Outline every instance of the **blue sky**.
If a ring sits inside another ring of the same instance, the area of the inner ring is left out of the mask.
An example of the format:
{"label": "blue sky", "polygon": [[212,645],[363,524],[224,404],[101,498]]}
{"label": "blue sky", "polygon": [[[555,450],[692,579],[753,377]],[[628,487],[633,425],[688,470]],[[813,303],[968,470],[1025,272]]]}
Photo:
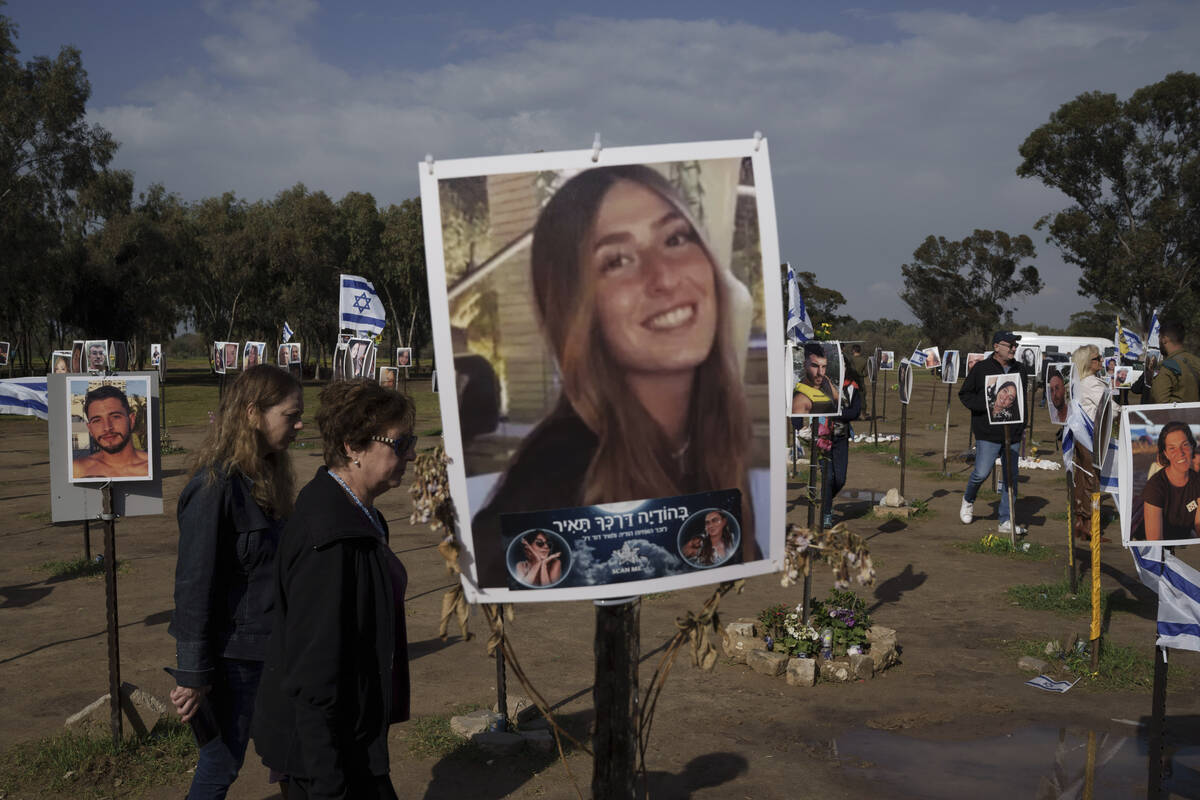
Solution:
{"label": "blue sky", "polygon": [[980,227],[1032,235],[1047,288],[1015,309],[1016,320],[1057,324],[1090,304],[1076,293],[1078,270],[1065,264],[1032,226],[1040,216],[1065,206],[1065,197],[1015,175],[1020,142],[1061,104],[1088,90],[1127,94],[1176,70],[1200,71],[1200,3],[1167,1],[1130,4],[1015,0],[1002,5],[859,2],[853,10],[836,3],[612,2],[602,5],[537,0],[518,4],[441,2],[413,12],[396,2],[294,0],[77,2],[14,0],[0,10],[18,23],[22,58],[55,53],[64,43],[79,46],[94,89],[89,115],[123,142],[115,166],[134,170],[139,188],[156,181],[190,201],[232,190],[249,201],[269,197],[299,181],[338,198],[350,190],[370,191],[382,205],[418,195],[415,163],[427,152],[445,158],[587,147],[597,130],[609,146],[745,137],[761,129],[770,140],[782,256],[848,296],[847,312],[859,318],[912,318],[902,300],[900,266],[928,234],[959,238]]}

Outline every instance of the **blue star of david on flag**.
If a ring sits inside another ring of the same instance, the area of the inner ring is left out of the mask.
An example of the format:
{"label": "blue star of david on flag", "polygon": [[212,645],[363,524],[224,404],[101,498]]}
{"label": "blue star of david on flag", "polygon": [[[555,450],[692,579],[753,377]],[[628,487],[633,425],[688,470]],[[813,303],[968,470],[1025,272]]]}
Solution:
{"label": "blue star of david on flag", "polygon": [[378,335],[384,331],[386,323],[386,314],[382,304],[378,302],[378,295],[371,282],[359,276],[342,274],[340,280],[339,329],[352,329],[361,336]]}

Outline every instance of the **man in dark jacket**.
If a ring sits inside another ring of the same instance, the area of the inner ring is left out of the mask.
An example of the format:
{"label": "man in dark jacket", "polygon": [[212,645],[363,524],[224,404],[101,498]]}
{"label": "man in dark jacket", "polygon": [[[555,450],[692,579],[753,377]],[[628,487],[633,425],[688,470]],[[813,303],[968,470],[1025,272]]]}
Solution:
{"label": "man in dark jacket", "polygon": [[[960,511],[960,520],[965,524],[972,522],[974,514],[973,505],[980,487],[990,474],[997,458],[1004,449],[1004,426],[989,424],[985,380],[990,375],[1015,373],[1020,375],[1022,387],[1028,385],[1029,375],[1024,366],[1014,360],[1015,351],[1020,337],[1009,331],[1000,331],[993,336],[993,356],[978,361],[968,374],[959,393],[959,399],[972,413],[972,429],[976,442],[976,453],[973,470],[968,480]],[[1021,437],[1010,443],[1007,467],[1006,485],[1011,485],[1015,500],[1018,477],[1018,465]],[[1006,535],[1013,532],[1007,491],[1002,490],[999,511],[999,532]],[[1023,535],[1027,530],[1017,524],[1015,531],[1016,535]]]}
{"label": "man in dark jacket", "polygon": [[859,418],[862,407],[862,394],[858,382],[859,378],[852,366],[847,369],[842,388],[844,403],[841,415],[822,418],[823,424],[817,426],[822,433],[828,430],[829,449],[827,458],[822,458],[822,527],[827,529],[833,526],[832,511],[833,499],[845,485],[848,469],[850,422]]}

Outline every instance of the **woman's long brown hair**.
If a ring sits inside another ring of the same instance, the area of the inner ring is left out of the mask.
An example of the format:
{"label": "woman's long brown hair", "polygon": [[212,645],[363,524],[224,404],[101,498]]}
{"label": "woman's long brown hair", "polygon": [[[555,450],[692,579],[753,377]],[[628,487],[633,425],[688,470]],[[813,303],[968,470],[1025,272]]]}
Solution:
{"label": "woman's long brown hair", "polygon": [[240,473],[252,482],[252,496],[269,516],[279,519],[290,514],[294,500],[294,478],[288,451],[272,453],[262,435],[252,422],[248,411],[252,405],[260,414],[285,401],[294,393],[302,390],[301,384],[286,370],[272,365],[260,364],[242,372],[224,394],[209,434],[194,460],[193,474],[208,469],[208,481],[216,481],[218,469],[229,475]]}
{"label": "woman's long brown hair", "polygon": [[[671,496],[692,492],[736,488],[742,491],[742,526],[753,540],[753,525],[747,473],[750,427],[742,380],[728,330],[729,299],[724,276],[692,214],[670,183],[654,169],[640,165],[590,169],[567,182],[543,209],[535,226],[531,254],[532,275],[541,325],[562,373],[563,398],[600,440],[586,476],[583,501],[588,504]],[[616,182],[629,180],[655,192],[681,213],[693,228],[714,271],[718,324],[713,348],[697,369],[687,423],[688,445],[682,456],[675,452],[666,434],[628,389],[623,372],[605,348],[595,308],[595,281],[586,268],[582,252],[603,197]]]}

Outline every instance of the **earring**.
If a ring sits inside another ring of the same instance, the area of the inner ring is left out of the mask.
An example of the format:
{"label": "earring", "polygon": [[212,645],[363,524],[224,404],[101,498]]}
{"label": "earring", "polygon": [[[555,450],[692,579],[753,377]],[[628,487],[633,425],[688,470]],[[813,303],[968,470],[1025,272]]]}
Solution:
{"label": "earring", "polygon": [[354,464],[356,467],[360,467],[361,465],[359,458],[354,460]]}

